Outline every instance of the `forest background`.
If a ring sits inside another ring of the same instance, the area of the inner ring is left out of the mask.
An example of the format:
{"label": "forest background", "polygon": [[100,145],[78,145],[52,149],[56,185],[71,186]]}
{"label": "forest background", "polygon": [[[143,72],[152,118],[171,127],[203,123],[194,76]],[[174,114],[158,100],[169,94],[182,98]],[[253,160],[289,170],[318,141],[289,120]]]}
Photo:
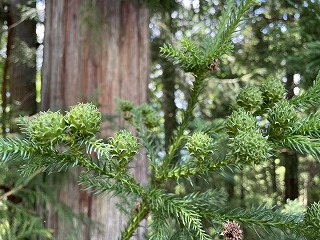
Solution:
{"label": "forest background", "polygon": [[[127,99],[137,104],[148,102],[159,111],[164,132],[158,137],[168,147],[172,134],[181,118],[181,111],[185,110],[188,98],[187,91],[192,82],[192,76],[185,73],[159,55],[159,48],[165,43],[175,43],[185,37],[202,38],[207,35],[213,35],[225,1],[212,0],[176,1],[100,1],[96,0],[51,2],[18,0],[1,0],[0,5],[1,10],[0,21],[0,75],[2,80],[1,91],[1,127],[3,136],[15,136],[20,134],[16,124],[18,115],[32,115],[45,110],[67,110],[78,102],[93,102],[101,109],[104,121],[102,135],[107,139],[116,130],[126,125],[117,112],[115,98]],[[199,129],[209,123],[214,124],[230,115],[235,98],[241,87],[251,84],[261,85],[267,79],[273,78],[281,80],[285,85],[288,99],[298,95],[310,87],[320,68],[320,2],[316,0],[298,1],[271,1],[261,1],[251,9],[233,37],[234,53],[220,57],[218,67],[211,75],[199,106],[195,110],[188,130]],[[0,200],[10,205],[10,217],[0,225],[0,235],[9,225],[12,236],[18,235],[22,227],[33,229],[31,236],[41,235],[51,237],[52,232],[46,228],[54,229],[57,238],[68,235],[77,239],[77,229],[72,221],[77,218],[84,226],[81,232],[85,239],[98,239],[105,234],[115,240],[119,231],[113,226],[122,226],[125,218],[115,208],[116,200],[106,200],[81,191],[81,186],[77,185],[76,172],[48,177],[38,173],[25,177],[18,172],[20,162],[10,162],[0,166]],[[222,188],[230,206],[248,207],[258,204],[273,206],[288,212],[303,212],[311,203],[319,201],[320,164],[311,157],[284,149],[277,157],[262,165],[249,166],[242,169],[232,169],[225,175],[213,175],[205,184],[199,179],[193,179],[194,186],[184,182],[170,190],[182,194],[194,189]],[[142,160],[134,170],[141,182],[147,181],[147,164]],[[32,213],[34,223],[25,226],[25,221]],[[255,239],[251,232],[245,230],[246,239]],[[94,224],[90,218],[107,224],[100,229],[98,222]],[[43,202],[50,203],[51,207],[45,206]]]}

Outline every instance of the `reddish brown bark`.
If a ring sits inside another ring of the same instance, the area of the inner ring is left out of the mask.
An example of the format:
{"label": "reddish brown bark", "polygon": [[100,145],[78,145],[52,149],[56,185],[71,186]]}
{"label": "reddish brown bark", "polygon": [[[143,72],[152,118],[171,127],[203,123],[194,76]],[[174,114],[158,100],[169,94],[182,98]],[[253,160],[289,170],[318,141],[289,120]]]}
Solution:
{"label": "reddish brown bark", "polygon": [[[138,0],[130,1],[108,0],[82,1],[78,0],[46,1],[46,21],[42,91],[42,109],[67,110],[69,106],[74,105],[78,102],[94,101],[99,103],[103,115],[115,115],[115,98],[127,99],[139,104],[147,101],[147,86],[149,67],[149,35],[148,31],[149,15],[147,8],[140,5]],[[102,232],[94,231],[89,225],[84,229],[80,230],[82,239],[117,239],[125,223],[125,218],[115,207],[117,200],[99,196],[91,196],[81,190],[76,181],[78,175],[74,173],[73,180],[68,182],[59,193],[59,197],[76,211],[84,213],[93,219],[102,223]],[[48,220],[49,226],[54,228],[56,239],[63,239],[68,230],[68,226],[63,223],[51,213]],[[147,182],[147,164],[145,159],[140,159],[135,163],[134,174],[140,182]],[[113,122],[107,121],[103,122],[103,129],[102,133],[105,138],[112,135],[114,131],[111,127],[124,125],[123,121],[118,119]]]}

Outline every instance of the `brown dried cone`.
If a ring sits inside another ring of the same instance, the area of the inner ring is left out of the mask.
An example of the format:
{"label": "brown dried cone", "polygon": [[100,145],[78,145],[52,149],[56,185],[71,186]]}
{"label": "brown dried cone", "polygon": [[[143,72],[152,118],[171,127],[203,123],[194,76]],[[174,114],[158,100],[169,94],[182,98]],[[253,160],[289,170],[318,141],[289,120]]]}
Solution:
{"label": "brown dried cone", "polygon": [[234,221],[228,221],[224,226],[224,230],[220,235],[224,237],[225,237],[226,240],[239,240],[243,239],[242,231],[239,224]]}

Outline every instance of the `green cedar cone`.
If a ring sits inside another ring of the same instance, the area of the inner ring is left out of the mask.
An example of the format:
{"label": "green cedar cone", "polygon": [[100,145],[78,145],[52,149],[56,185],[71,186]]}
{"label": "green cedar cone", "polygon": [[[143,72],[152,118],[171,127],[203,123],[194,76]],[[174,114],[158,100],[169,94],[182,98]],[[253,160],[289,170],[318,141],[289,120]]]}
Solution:
{"label": "green cedar cone", "polygon": [[270,78],[264,82],[260,89],[261,89],[262,94],[264,101],[265,106],[270,107],[280,100],[284,99],[285,93],[286,91],[284,86],[279,80],[272,78]]}
{"label": "green cedar cone", "polygon": [[48,111],[46,112],[41,112],[38,114],[32,117],[29,123],[28,130],[31,140],[44,145],[50,145],[54,144],[58,142],[65,129],[66,124],[64,119],[61,113],[59,112],[54,112]]}
{"label": "green cedar cone", "polygon": [[96,106],[95,106],[91,103],[79,103],[75,106],[72,106],[69,112],[66,113],[65,118],[66,122],[68,123],[72,133],[75,134],[80,137],[94,135],[100,131],[101,118],[101,114],[97,108]]}
{"label": "green cedar cone", "polygon": [[282,100],[275,104],[268,112],[268,118],[267,118],[270,123],[269,129],[269,133],[274,136],[279,136],[291,132],[298,119],[298,114],[296,110],[293,105],[292,105],[286,100]]}
{"label": "green cedar cone", "polygon": [[160,118],[157,112],[150,106],[146,104],[142,104],[139,108],[139,109],[141,113],[142,119],[146,127],[150,129],[155,127],[159,126],[160,120]]}
{"label": "green cedar cone", "polygon": [[113,138],[110,138],[110,144],[111,148],[110,151],[111,157],[118,160],[121,165],[125,165],[126,164],[138,153],[139,145],[137,139],[133,135],[133,134],[125,130],[121,130],[115,134]]}
{"label": "green cedar cone", "polygon": [[201,132],[197,132],[190,136],[186,145],[186,147],[190,155],[194,156],[198,159],[202,161],[213,153],[215,146],[214,141],[208,134]]}
{"label": "green cedar cone", "polygon": [[242,108],[236,109],[238,110],[233,111],[231,115],[227,119],[225,124],[227,132],[231,137],[235,136],[238,132],[239,131],[246,131],[252,129],[257,129],[256,120],[254,116]]}
{"label": "green cedar cone", "polygon": [[258,163],[262,161],[267,159],[269,155],[269,148],[266,137],[262,136],[259,130],[252,129],[248,131],[239,131],[237,135],[230,141],[229,146],[233,155],[236,160],[246,164],[251,162]]}
{"label": "green cedar cone", "polygon": [[262,94],[258,87],[254,86],[247,86],[243,88],[242,88],[239,93],[236,100],[238,105],[248,111],[255,111],[258,109],[259,109],[263,102],[263,99]]}

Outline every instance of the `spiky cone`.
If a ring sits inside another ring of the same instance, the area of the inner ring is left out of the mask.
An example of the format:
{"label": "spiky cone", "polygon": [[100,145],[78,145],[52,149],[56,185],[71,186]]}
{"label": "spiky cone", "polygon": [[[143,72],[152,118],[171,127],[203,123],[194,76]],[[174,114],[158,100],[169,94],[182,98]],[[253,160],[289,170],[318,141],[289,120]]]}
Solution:
{"label": "spiky cone", "polygon": [[195,132],[188,140],[186,144],[186,147],[190,155],[195,157],[199,162],[199,163],[203,163],[207,157],[208,158],[211,154],[213,154],[215,147],[214,141],[208,134],[201,132]]}
{"label": "spiky cone", "polygon": [[76,105],[71,107],[69,112],[66,113],[65,118],[65,119],[69,126],[71,133],[75,135],[77,137],[84,137],[94,135],[100,131],[101,119],[101,114],[97,107],[95,106],[91,103],[79,103]]}
{"label": "spiky cone", "polygon": [[241,108],[234,110],[230,116],[227,119],[225,124],[227,132],[229,136],[233,137],[240,131],[247,131],[251,129],[256,129],[257,127],[256,120],[254,116],[250,113]]}
{"label": "spiky cone", "polygon": [[260,108],[263,103],[263,99],[261,91],[255,86],[247,86],[243,88],[242,88],[237,97],[236,102],[237,100],[237,105],[244,108],[245,110],[249,111],[254,112]]}
{"label": "spiky cone", "polygon": [[42,145],[54,145],[60,140],[65,129],[66,124],[64,118],[60,112],[56,112],[46,111],[47,112],[42,112],[32,117],[29,121],[29,125],[27,126],[27,130],[31,140],[36,142]]}
{"label": "spiky cone", "polygon": [[232,155],[236,162],[240,162],[245,164],[262,162],[268,158],[270,154],[269,155],[270,148],[267,141],[267,137],[262,136],[259,130],[252,129],[248,131],[240,131],[234,138],[230,139],[229,146]]}
{"label": "spiky cone", "polygon": [[267,79],[262,85],[260,88],[263,98],[265,107],[272,107],[275,103],[280,101],[284,99],[286,90],[282,82],[274,78],[270,78],[272,79]]}
{"label": "spiky cone", "polygon": [[226,240],[242,240],[243,238],[242,231],[239,224],[234,221],[229,221],[224,224],[224,229],[222,233],[220,235],[224,237],[225,239]]}
{"label": "spiky cone", "polygon": [[111,148],[110,149],[110,156],[114,159],[118,161],[118,162],[121,167],[125,167],[132,159],[138,152],[139,148],[139,145],[137,139],[133,135],[133,134],[125,130],[121,130],[115,134],[114,137],[110,138],[110,142],[109,143]]}
{"label": "spiky cone", "polygon": [[290,133],[295,125],[298,119],[298,113],[294,106],[290,104],[288,100],[282,100],[275,104],[268,112],[268,116],[267,118],[270,124],[269,129],[269,134],[276,137],[284,135]]}

